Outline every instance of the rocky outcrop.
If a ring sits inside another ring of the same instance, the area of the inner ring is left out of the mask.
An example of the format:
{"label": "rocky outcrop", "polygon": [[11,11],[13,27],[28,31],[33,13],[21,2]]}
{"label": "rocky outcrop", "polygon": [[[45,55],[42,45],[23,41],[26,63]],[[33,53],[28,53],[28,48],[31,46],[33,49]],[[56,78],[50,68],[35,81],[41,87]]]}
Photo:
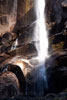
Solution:
{"label": "rocky outcrop", "polygon": [[[8,70],[10,75],[11,72],[16,75],[16,79],[18,80],[19,88],[19,92],[23,94],[24,96],[26,93],[26,80],[24,74],[18,65],[17,67],[15,63],[18,59],[23,58],[28,59],[28,60],[37,55],[37,51],[35,45],[34,47],[34,42],[32,41],[33,39],[33,30],[35,25],[34,24],[36,23],[32,24],[35,19],[33,4],[33,0],[22,0],[24,1],[20,0],[12,0],[14,1],[10,0],[10,1],[8,0],[4,1],[6,0],[1,0],[0,3],[0,74],[4,75],[6,77],[5,73],[7,74]],[[14,93],[13,93],[11,97],[15,96]],[[10,83],[6,81],[5,83],[8,84]],[[5,92],[7,91],[8,93],[8,90],[4,90]],[[7,94],[10,98],[10,94],[9,96],[7,92]],[[4,99],[6,96],[6,94],[3,95],[5,95]],[[16,84],[15,81],[14,84]],[[12,90],[9,91],[12,92]],[[17,92],[16,96],[18,94]],[[28,63],[27,66],[28,68]],[[30,15],[30,19],[29,17]]]}
{"label": "rocky outcrop", "polygon": [[66,47],[66,38],[67,34],[66,30],[67,30],[66,26],[67,26],[66,24],[67,18],[66,14],[67,8],[62,6],[63,3],[67,1],[63,0],[61,0],[59,1],[60,0],[55,1],[57,0],[52,0],[52,1],[49,6],[49,2],[51,1],[47,0],[46,3],[46,13],[47,19],[46,17],[47,26],[49,33],[49,38],[50,48],[49,46],[50,50],[48,51],[53,52],[57,52],[55,51],[61,52],[63,50],[64,53],[67,48]]}
{"label": "rocky outcrop", "polygon": [[15,96],[19,94],[19,83],[17,77],[15,76],[16,75],[11,72],[6,72],[0,75],[0,99],[5,99],[3,98],[11,97]]}
{"label": "rocky outcrop", "polygon": [[[23,0],[23,3],[22,0],[13,0],[15,1],[10,0],[10,1],[8,0],[4,1],[6,0],[1,0],[0,3],[0,35],[6,33],[4,32],[9,32],[13,31],[14,27],[25,26],[31,24],[35,19],[35,17],[33,5],[34,5],[33,0],[27,1],[29,0]],[[30,15],[30,19],[29,17]]]}
{"label": "rocky outcrop", "polygon": [[[33,0],[28,1],[24,0],[23,1],[23,2],[20,0],[13,0],[15,1],[10,0],[10,1],[8,0],[4,1],[6,0],[2,0],[1,2],[0,0],[0,12],[1,10],[0,15],[1,22],[0,26],[1,30],[0,28],[0,62],[1,62],[0,64],[5,64],[15,57],[16,56],[22,56],[24,58],[32,58],[30,57],[35,56],[37,55],[37,51],[32,40],[33,40],[33,32],[34,26],[35,25],[31,24],[35,19],[34,11],[33,6],[34,5]],[[5,17],[3,21],[3,16],[5,16]],[[7,28],[9,29],[5,29],[5,27]],[[30,15],[30,20],[29,18]],[[4,22],[5,24],[2,23]]]}
{"label": "rocky outcrop", "polygon": [[[67,38],[67,15],[66,11],[67,13],[66,3],[67,5],[66,0],[53,0],[50,2],[50,0],[46,0],[46,16],[47,16],[46,18],[47,28],[49,32],[48,31],[49,35],[49,54],[51,55],[47,61],[46,60],[47,71],[48,87],[48,91],[51,92],[58,93],[62,91],[66,88],[67,88],[66,82],[67,74],[67,60],[66,62],[67,56],[67,48],[66,44]],[[48,4],[50,3],[50,5]]]}

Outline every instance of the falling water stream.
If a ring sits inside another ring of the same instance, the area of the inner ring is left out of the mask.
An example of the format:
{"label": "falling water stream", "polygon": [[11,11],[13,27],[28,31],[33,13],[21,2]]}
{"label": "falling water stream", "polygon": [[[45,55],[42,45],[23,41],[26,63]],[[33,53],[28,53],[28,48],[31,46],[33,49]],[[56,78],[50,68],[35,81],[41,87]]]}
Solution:
{"label": "falling water stream", "polygon": [[[39,64],[37,66],[39,67],[39,71],[38,69],[39,73],[38,76],[40,81],[38,81],[38,85],[39,83],[41,86],[39,86],[39,91],[43,92],[41,94],[45,91],[44,90],[44,84],[46,88],[48,87],[47,84],[46,72],[45,63],[46,59],[48,55],[48,39],[46,27],[45,22],[45,16],[44,11],[45,13],[44,9],[45,11],[45,0],[35,0],[35,8],[36,16],[37,20],[34,32],[34,36],[36,43],[35,41],[35,45],[36,47],[38,52],[38,56]],[[42,88],[42,84],[44,81],[43,87],[43,88]]]}
{"label": "falling water stream", "polygon": [[35,36],[36,40],[35,39],[36,43],[37,44],[35,44],[38,51],[38,55],[40,63],[42,62],[42,64],[45,60],[48,54],[48,40],[46,28],[45,21],[45,16],[44,12],[45,8],[45,0],[35,0],[35,5],[36,17],[38,21],[36,23],[35,32],[34,30],[35,34],[34,32]]}

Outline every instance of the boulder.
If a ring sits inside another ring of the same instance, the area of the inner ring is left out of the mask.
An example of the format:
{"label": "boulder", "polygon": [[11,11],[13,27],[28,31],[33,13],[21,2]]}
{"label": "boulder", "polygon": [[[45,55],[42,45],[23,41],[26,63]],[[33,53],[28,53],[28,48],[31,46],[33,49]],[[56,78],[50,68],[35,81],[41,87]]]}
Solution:
{"label": "boulder", "polygon": [[12,74],[14,73],[7,71],[9,72],[2,73],[0,76],[0,99],[6,98],[7,97],[11,97],[15,96],[19,94],[19,83],[17,77],[16,78],[15,74]]}

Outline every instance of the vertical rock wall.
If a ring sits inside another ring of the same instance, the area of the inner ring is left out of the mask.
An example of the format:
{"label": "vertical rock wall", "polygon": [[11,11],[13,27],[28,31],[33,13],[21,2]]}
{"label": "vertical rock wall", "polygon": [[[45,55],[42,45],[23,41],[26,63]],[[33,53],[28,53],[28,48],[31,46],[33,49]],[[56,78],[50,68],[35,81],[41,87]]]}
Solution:
{"label": "vertical rock wall", "polygon": [[19,25],[17,26],[21,25],[25,26],[32,23],[35,19],[34,8],[34,0],[23,0],[23,3],[22,0],[18,0],[18,7],[17,16],[17,20]]}
{"label": "vertical rock wall", "polygon": [[8,31],[12,31],[15,25],[15,23],[17,23],[16,26],[20,27],[19,26],[19,25],[22,26],[20,25],[25,26],[32,23],[35,19],[34,8],[34,0],[0,0],[0,34],[2,34]]}

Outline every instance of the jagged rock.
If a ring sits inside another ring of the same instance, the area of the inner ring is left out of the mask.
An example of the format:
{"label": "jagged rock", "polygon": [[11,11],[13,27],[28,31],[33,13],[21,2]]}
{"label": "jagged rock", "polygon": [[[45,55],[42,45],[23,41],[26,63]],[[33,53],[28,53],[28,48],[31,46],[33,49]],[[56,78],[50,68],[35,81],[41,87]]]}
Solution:
{"label": "jagged rock", "polygon": [[15,96],[19,94],[19,83],[17,77],[15,76],[16,75],[11,72],[6,72],[0,75],[0,99],[2,99],[7,97],[11,97]]}
{"label": "jagged rock", "polygon": [[[67,83],[66,79],[67,75],[67,67],[65,66],[56,66],[54,67],[50,67],[47,69],[47,73],[48,85],[48,90],[49,92],[58,93],[62,91],[67,87]],[[61,85],[61,83],[62,83],[62,84]]]}

